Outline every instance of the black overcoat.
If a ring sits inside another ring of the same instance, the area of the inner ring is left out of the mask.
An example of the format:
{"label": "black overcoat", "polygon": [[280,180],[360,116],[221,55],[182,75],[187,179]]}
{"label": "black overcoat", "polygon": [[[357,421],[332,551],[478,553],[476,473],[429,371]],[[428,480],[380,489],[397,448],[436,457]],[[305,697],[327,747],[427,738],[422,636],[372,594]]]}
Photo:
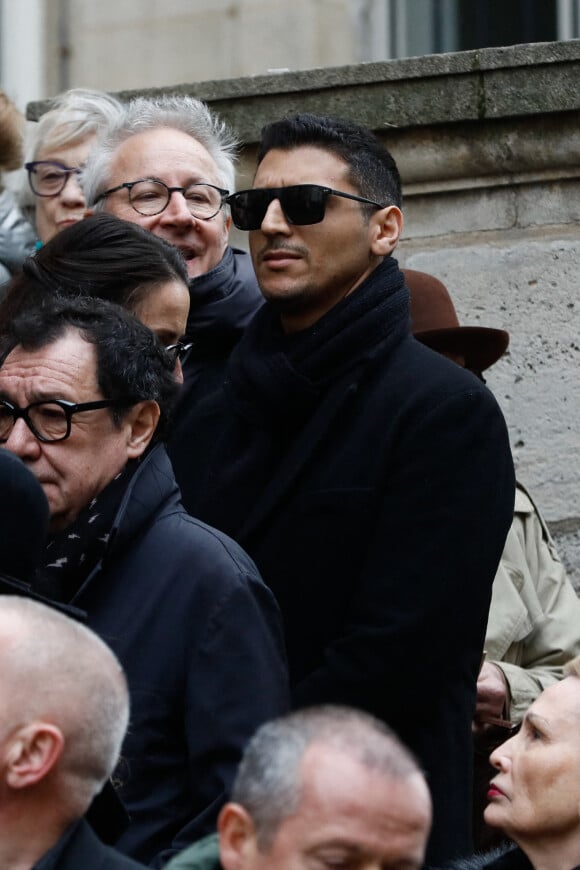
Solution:
{"label": "black overcoat", "polygon": [[145,867],[102,843],[96,836],[86,822],[81,820],[71,829],[67,830],[63,838],[64,842],[60,842],[36,864],[32,870],[138,870]]}
{"label": "black overcoat", "polygon": [[368,710],[393,726],[419,756],[434,796],[435,814],[430,856],[435,862],[470,851],[471,726],[492,584],[513,512],[514,474],[505,421],[491,392],[474,376],[406,335],[394,348],[337,376],[293,439],[239,529],[230,532],[251,555],[278,600],[284,619],[294,704],[298,706],[324,702],[346,703]]}

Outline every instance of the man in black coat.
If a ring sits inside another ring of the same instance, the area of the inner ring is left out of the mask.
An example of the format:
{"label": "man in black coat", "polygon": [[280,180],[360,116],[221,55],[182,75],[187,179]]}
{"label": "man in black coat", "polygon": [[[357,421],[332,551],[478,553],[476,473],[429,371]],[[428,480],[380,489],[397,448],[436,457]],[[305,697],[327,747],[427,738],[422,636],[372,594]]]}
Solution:
{"label": "man in black coat", "polygon": [[492,582],[512,516],[514,475],[505,422],[493,397],[477,379],[419,344],[410,336],[408,291],[393,255],[402,227],[400,179],[393,158],[371,133],[349,122],[301,114],[264,128],[253,189],[229,197],[234,224],[250,232],[250,250],[265,302],[231,356],[219,434],[193,508],[199,516],[230,534],[249,552],[278,600],[285,624],[294,705],[334,702],[360,707],[388,722],[417,754],[426,771],[434,800],[434,825],[429,858],[435,862],[470,849],[471,724]]}
{"label": "man in black coat", "polygon": [[106,645],[92,631],[41,603],[26,598],[0,595],[0,648],[2,656],[0,726],[0,778],[2,793],[0,804],[0,866],[5,869],[31,867],[36,870],[132,870],[143,866],[102,844],[82,818],[91,801],[114,770],[130,715],[127,684],[119,662]]}
{"label": "man in black coat", "polygon": [[50,507],[49,540],[34,591],[85,614],[88,625],[110,645],[125,668],[133,712],[114,784],[130,816],[130,825],[113,843],[121,851],[152,866],[161,866],[170,856],[213,829],[219,808],[226,798],[243,748],[259,724],[288,708],[287,677],[280,616],[273,595],[261,579],[252,560],[232,539],[188,515],[181,505],[179,492],[162,440],[177,387],[174,361],[152,332],[123,310],[97,299],[58,299],[49,295],[44,305],[21,312],[1,339],[0,396],[0,443],[23,460],[42,486]]}

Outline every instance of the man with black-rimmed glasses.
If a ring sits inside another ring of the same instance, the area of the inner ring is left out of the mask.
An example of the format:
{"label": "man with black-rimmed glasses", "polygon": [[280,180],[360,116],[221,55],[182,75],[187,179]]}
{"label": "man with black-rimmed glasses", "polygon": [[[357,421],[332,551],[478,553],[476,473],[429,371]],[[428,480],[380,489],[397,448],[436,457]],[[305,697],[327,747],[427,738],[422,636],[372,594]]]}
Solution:
{"label": "man with black-rimmed glasses", "polygon": [[45,561],[32,588],[46,599],[72,606],[115,651],[127,674],[133,715],[115,781],[132,822],[115,842],[116,848],[156,868],[188,843],[211,831],[220,806],[225,799],[244,745],[259,724],[287,707],[286,673],[279,615],[275,601],[246,553],[228,537],[190,517],[184,510],[163,442],[177,389],[174,360],[152,332],[119,307],[94,298],[65,299],[54,297],[17,315],[0,338],[0,445],[20,457],[42,486],[50,507],[50,534]]}
{"label": "man with black-rimmed glasses", "polygon": [[227,377],[223,417],[207,460],[207,479],[194,504],[196,514],[234,537],[250,553],[279,602],[285,623],[293,700],[296,707],[329,702],[361,707],[390,724],[419,756],[433,794],[434,820],[428,863],[435,865],[470,848],[471,723],[492,583],[511,518],[514,488],[513,469],[504,419],[493,397],[478,380],[417,343],[410,334],[408,289],[393,254],[402,230],[401,187],[395,160],[371,132],[347,121],[304,114],[270,124],[263,130],[253,187],[227,198],[235,225],[249,232],[250,251],[265,301],[231,356]]}

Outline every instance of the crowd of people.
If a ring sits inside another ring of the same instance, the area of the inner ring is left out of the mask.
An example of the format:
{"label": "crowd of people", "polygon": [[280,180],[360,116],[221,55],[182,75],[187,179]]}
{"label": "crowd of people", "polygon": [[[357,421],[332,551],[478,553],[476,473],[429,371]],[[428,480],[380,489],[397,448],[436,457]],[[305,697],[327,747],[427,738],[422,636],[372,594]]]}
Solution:
{"label": "crowd of people", "polygon": [[[5,652],[5,707],[0,716],[0,831],[0,865],[7,870],[92,867],[252,870],[318,867],[571,869],[580,863],[576,729],[580,706],[580,604],[533,498],[515,477],[505,420],[482,374],[504,354],[510,338],[504,330],[460,326],[448,289],[432,274],[400,269],[394,255],[403,227],[401,180],[393,157],[372,132],[347,120],[303,113],[275,121],[263,128],[252,189],[235,191],[236,135],[201,102],[188,96],[139,97],[125,103],[95,91],[73,90],[61,95],[34,128],[25,163],[28,185],[18,220],[30,219],[37,241],[12,269],[0,295],[0,475],[5,493],[0,561],[0,642]],[[231,223],[249,234],[249,253],[229,246]]]}

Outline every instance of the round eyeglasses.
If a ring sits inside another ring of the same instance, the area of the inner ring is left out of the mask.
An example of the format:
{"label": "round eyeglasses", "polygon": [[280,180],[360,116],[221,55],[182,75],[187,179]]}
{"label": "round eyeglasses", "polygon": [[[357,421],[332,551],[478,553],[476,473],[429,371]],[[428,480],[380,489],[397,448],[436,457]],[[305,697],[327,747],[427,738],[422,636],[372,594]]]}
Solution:
{"label": "round eyeglasses", "polygon": [[81,167],[69,167],[57,161],[36,161],[25,163],[25,167],[28,173],[28,179],[31,190],[36,196],[45,197],[53,197],[61,193],[72,175],[80,176],[83,170]]}
{"label": "round eyeglasses", "polygon": [[168,206],[173,193],[178,192],[182,194],[191,215],[202,220],[208,220],[216,216],[223,206],[228,195],[229,191],[207,183],[195,183],[185,187],[170,187],[161,181],[150,179],[142,179],[123,183],[102,193],[96,197],[95,203],[122,189],[127,189],[130,204],[135,211],[144,216],[154,216],[163,212]]}
{"label": "round eyeglasses", "polygon": [[165,350],[171,357],[175,364],[178,360],[183,363],[192,347],[193,347],[193,343],[177,342],[173,344],[165,346]]}
{"label": "round eyeglasses", "polygon": [[77,413],[105,408],[129,406],[135,402],[116,400],[100,400],[82,403],[73,403],[65,400],[55,399],[54,400],[34,402],[25,407],[20,407],[5,400],[0,400],[0,445],[7,442],[17,419],[22,418],[35,437],[44,444],[66,440],[71,434],[72,415]]}

